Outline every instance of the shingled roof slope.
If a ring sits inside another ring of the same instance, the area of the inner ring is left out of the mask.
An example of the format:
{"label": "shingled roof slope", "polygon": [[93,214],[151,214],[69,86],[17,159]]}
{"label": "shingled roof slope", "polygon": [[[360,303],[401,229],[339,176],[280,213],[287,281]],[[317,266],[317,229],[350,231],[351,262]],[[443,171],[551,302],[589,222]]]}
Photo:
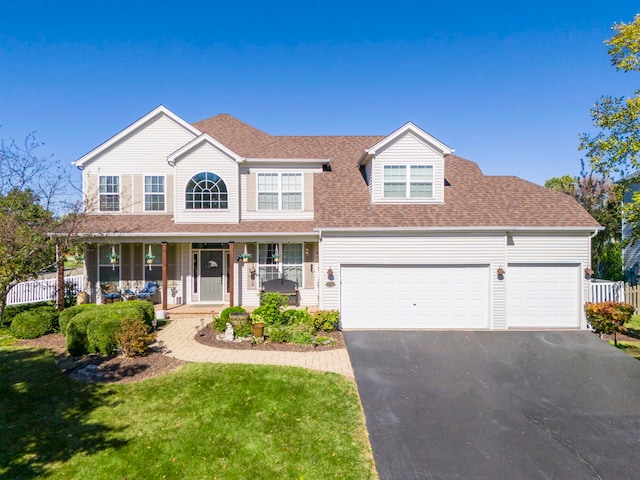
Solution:
{"label": "shingled roof slope", "polygon": [[171,215],[135,215],[95,216],[87,225],[85,232],[97,231],[119,233],[153,233],[197,234],[269,232],[276,233],[309,233],[316,229],[343,228],[456,228],[509,227],[598,228],[598,223],[570,196],[544,188],[516,177],[506,176],[485,176],[476,163],[454,155],[445,156],[445,200],[443,204],[372,204],[370,191],[357,163],[364,150],[382,140],[385,136],[272,136],[227,114],[220,114],[193,124],[199,130],[208,134],[236,153],[247,158],[308,158],[329,159],[331,170],[314,175],[314,221],[242,221],[238,224],[175,224]]}

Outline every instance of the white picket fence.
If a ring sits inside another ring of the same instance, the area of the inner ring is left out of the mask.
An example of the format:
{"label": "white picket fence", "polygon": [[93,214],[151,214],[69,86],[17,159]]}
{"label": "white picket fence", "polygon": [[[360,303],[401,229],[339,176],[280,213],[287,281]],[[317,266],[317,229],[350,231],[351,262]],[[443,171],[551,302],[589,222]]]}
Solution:
{"label": "white picket fence", "polygon": [[[33,303],[45,301],[55,300],[57,293],[57,278],[53,278],[19,283],[10,290],[7,300],[7,305],[11,305]],[[68,284],[76,293],[83,290],[84,280],[84,275],[73,276],[65,277],[65,284]]]}

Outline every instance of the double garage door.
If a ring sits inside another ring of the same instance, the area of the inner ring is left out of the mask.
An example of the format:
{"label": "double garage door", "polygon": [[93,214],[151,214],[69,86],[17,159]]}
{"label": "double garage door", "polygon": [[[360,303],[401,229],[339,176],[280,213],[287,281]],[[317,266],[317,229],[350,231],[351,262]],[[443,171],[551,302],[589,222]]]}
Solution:
{"label": "double garage door", "polygon": [[[491,272],[488,265],[428,265],[424,266],[342,266],[341,271],[341,326],[346,329],[486,329],[490,328],[491,296],[491,281],[496,272]],[[509,264],[505,275],[507,328],[577,328],[580,324],[580,287],[579,266],[574,264]]]}

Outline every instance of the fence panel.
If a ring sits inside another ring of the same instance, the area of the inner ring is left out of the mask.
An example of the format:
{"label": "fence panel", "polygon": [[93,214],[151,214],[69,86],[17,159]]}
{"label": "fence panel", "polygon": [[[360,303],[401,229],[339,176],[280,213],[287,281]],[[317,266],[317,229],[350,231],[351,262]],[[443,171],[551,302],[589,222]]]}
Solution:
{"label": "fence panel", "polygon": [[597,281],[590,284],[591,290],[590,301],[595,303],[600,302],[610,301],[625,302],[625,288],[624,282],[617,282]]}
{"label": "fence panel", "polygon": [[[57,285],[57,278],[53,278],[19,283],[12,288],[9,293],[7,299],[7,305],[12,305],[32,303],[54,300],[56,299]],[[83,289],[84,278],[83,274],[78,276],[65,277],[65,284],[70,291],[76,294]]]}
{"label": "fence panel", "polygon": [[625,298],[626,303],[632,304],[638,313],[640,306],[640,286],[636,285],[637,286],[632,286],[626,283],[625,288]]}

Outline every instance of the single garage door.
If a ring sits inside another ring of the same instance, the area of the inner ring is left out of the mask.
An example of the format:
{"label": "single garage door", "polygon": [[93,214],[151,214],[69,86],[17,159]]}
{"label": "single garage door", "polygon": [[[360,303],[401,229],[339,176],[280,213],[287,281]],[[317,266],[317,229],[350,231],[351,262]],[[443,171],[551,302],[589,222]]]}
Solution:
{"label": "single garage door", "polygon": [[341,327],[348,329],[484,329],[489,327],[489,269],[487,265],[469,266],[342,266],[341,271]]}
{"label": "single garage door", "polygon": [[507,323],[509,327],[522,328],[576,328],[580,326],[580,267],[576,264],[509,264],[505,277],[507,284]]}

